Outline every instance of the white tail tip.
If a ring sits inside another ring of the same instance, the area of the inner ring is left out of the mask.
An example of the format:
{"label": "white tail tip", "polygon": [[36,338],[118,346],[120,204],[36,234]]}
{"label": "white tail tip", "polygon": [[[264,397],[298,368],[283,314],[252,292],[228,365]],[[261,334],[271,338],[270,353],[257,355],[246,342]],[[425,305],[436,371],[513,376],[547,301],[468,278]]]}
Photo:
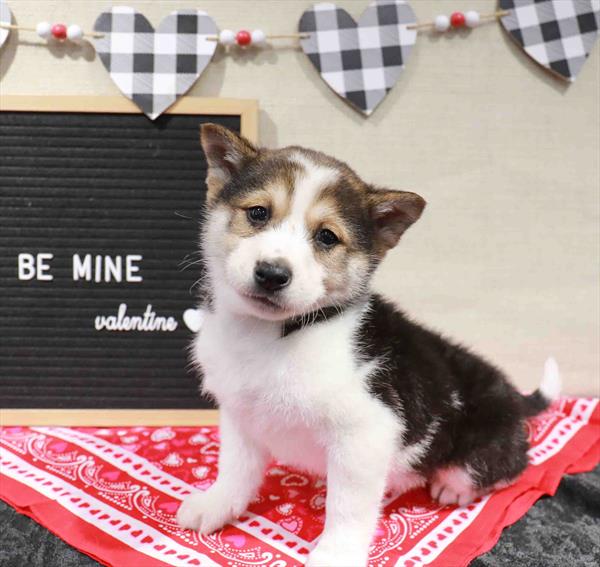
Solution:
{"label": "white tail tip", "polygon": [[558,364],[553,357],[550,357],[545,361],[543,377],[539,389],[544,398],[550,401],[556,400],[560,396],[561,388],[561,381]]}

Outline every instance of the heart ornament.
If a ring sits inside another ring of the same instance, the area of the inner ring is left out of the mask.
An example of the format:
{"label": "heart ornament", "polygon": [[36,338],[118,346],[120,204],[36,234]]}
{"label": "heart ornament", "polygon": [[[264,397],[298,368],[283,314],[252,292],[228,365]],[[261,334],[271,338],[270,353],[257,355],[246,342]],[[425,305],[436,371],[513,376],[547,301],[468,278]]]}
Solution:
{"label": "heart ornament", "polygon": [[302,15],[299,24],[299,32],[308,36],[300,41],[303,50],[326,83],[339,95],[367,116],[371,114],[398,80],[417,38],[417,31],[407,27],[416,23],[415,13],[405,0],[381,0],[370,3],[357,22],[344,10],[331,3],[316,4]]}
{"label": "heart ornament", "polygon": [[597,39],[600,22],[600,0],[500,0],[499,7],[511,13],[501,18],[502,25],[512,38],[534,60],[563,79],[573,82],[583,66]]}
{"label": "heart ornament", "polygon": [[[0,23],[3,24],[10,25],[12,22],[12,14],[8,6],[4,0],[0,0]],[[10,30],[6,28],[0,28],[0,48],[2,47],[8,37]]]}
{"label": "heart ornament", "polygon": [[180,97],[187,92],[210,62],[218,43],[210,40],[206,36],[217,36],[218,32],[215,22],[204,12],[196,10],[183,10],[173,12],[164,18],[156,30],[144,16],[131,8],[121,6],[102,13],[95,22],[94,31],[105,34],[93,42],[100,59],[121,92],[130,99],[151,119],[155,119]]}

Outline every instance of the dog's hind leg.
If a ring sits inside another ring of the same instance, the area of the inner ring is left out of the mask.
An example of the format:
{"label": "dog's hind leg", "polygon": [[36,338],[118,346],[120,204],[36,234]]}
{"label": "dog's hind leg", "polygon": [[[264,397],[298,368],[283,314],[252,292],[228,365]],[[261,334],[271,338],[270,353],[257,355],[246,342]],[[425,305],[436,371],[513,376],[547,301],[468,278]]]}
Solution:
{"label": "dog's hind leg", "polygon": [[501,441],[492,441],[485,446],[473,451],[471,455],[457,463],[440,468],[433,473],[430,480],[430,493],[433,499],[438,500],[441,505],[454,505],[463,506],[467,505],[477,498],[490,492],[495,489],[503,488],[513,483],[523,471],[527,465],[527,443],[524,432],[520,430],[520,423],[513,436],[508,436]]}

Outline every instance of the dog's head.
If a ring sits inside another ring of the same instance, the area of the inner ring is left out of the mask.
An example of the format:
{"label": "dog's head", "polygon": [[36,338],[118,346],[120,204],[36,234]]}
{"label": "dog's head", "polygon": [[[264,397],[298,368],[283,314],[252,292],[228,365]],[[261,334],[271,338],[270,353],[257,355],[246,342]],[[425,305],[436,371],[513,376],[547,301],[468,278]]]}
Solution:
{"label": "dog's head", "polygon": [[208,215],[203,236],[203,250],[213,288],[233,311],[269,320],[283,320],[329,307],[343,306],[364,294],[373,271],[388,250],[396,245],[404,231],[420,217],[426,202],[415,193],[376,188],[362,181],[346,164],[318,152],[296,147],[273,150],[258,148],[245,139],[217,124],[202,125],[201,142],[208,161],[207,194]]}

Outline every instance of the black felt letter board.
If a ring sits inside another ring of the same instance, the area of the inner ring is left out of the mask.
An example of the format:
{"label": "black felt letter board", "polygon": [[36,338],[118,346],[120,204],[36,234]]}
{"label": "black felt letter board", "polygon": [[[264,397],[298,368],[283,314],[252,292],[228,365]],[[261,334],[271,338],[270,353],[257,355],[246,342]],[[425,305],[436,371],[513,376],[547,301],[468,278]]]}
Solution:
{"label": "black felt letter board", "polygon": [[191,408],[207,406],[198,395],[198,379],[189,366],[187,350],[192,334],[183,320],[183,313],[196,305],[197,292],[193,285],[202,273],[197,263],[182,271],[181,261],[197,259],[201,210],[205,197],[206,162],[199,143],[199,127],[202,122],[218,122],[239,132],[240,116],[164,115],[152,123],[144,115],[48,112],[0,112],[0,408]]}

